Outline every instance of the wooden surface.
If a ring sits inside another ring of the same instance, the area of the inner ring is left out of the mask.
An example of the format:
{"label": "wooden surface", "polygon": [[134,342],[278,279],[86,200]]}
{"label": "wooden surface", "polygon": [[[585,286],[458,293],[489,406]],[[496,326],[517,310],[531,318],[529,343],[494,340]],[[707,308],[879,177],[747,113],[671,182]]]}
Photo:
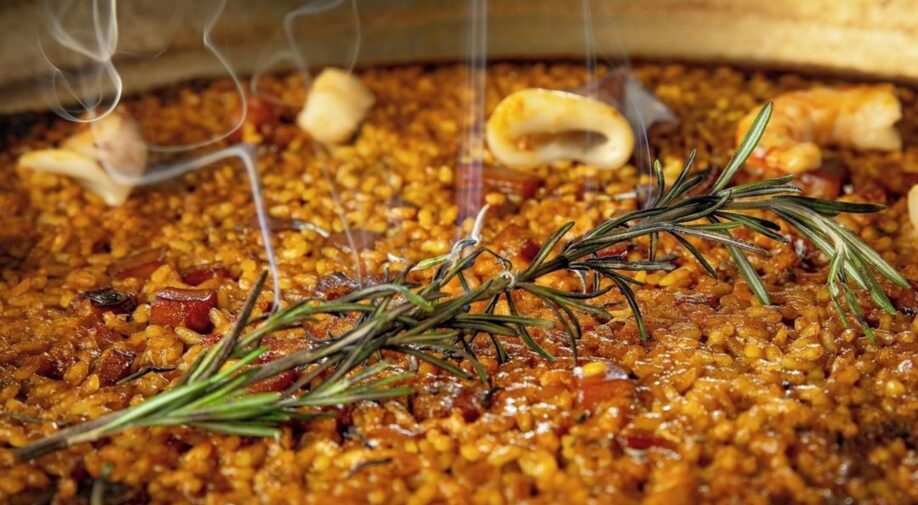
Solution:
{"label": "wooden surface", "polygon": [[[918,0],[591,0],[590,5],[597,52],[602,60],[615,63],[626,58],[708,61],[853,74],[914,83],[918,82]],[[217,1],[135,0],[119,3],[119,52],[114,62],[128,93],[192,78],[226,75],[226,68],[202,42],[203,24],[216,15]],[[464,59],[469,3],[461,0],[359,0],[361,39],[358,65]],[[583,58],[585,53],[583,9],[579,0],[490,0],[489,5],[488,58]],[[47,108],[39,86],[51,71],[42,56],[39,40],[63,67],[93,68],[77,58],[67,58],[48,33],[48,15],[40,1],[11,0],[0,4],[0,62],[0,114]],[[213,41],[236,74],[247,75],[286,48],[282,30],[284,15],[309,2],[288,0],[270,1],[230,0],[214,24]],[[355,26],[345,7],[330,13],[300,17],[294,22],[297,40],[313,65],[341,65],[348,60]],[[64,26],[90,26],[89,11],[68,12],[63,18]],[[184,6],[177,16],[176,5]]]}

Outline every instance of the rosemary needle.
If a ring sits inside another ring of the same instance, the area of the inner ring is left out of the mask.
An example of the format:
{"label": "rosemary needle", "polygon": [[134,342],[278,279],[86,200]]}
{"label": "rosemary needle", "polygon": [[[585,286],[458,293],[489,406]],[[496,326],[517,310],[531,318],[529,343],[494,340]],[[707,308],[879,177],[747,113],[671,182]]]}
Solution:
{"label": "rosemary needle", "polygon": [[[901,286],[908,286],[903,277],[877,253],[832,219],[836,214],[876,212],[881,206],[828,201],[800,196],[789,176],[730,187],[730,183],[759,141],[771,112],[771,104],[765,104],[735,154],[711,189],[696,194],[704,176],[691,175],[694,151],[668,190],[661,169],[656,165],[657,196],[648,207],[605,221],[578,239],[566,239],[574,223],[561,226],[542,246],[525,270],[515,271],[510,261],[479,243],[484,211],[479,216],[470,237],[457,242],[448,254],[406,267],[396,279],[361,289],[334,300],[301,302],[276,311],[252,325],[248,324],[256,300],[264,285],[265,275],[256,283],[234,328],[216,345],[202,353],[173,388],[132,407],[68,428],[13,452],[24,461],[78,443],[91,442],[127,428],[182,425],[239,435],[275,436],[283,422],[316,413],[310,409],[369,400],[376,401],[412,393],[404,383],[412,375],[379,358],[381,351],[397,352],[427,362],[464,378],[473,376],[460,365],[465,360],[482,381],[487,376],[468,342],[479,333],[489,334],[499,356],[506,356],[500,340],[506,336],[517,337],[530,349],[547,359],[554,358],[532,338],[529,329],[558,323],[569,335],[574,358],[581,331],[577,313],[610,320],[611,315],[589,301],[615,288],[627,301],[643,339],[649,339],[627,271],[664,271],[674,266],[654,258],[660,234],[673,236],[712,276],[717,272],[685,237],[695,237],[728,248],[743,278],[762,302],[769,303],[768,291],[746,254],[769,254],[765,250],[730,234],[740,228],[785,243],[777,223],[744,213],[753,210],[771,212],[832,259],[826,282],[840,320],[846,325],[848,312],[872,339],[855,289],[866,289],[878,307],[895,312],[877,279],[879,275]],[[295,352],[263,365],[252,364],[267,350],[259,345],[263,337],[273,332],[306,324],[320,316],[338,316],[347,314],[358,316],[354,326],[310,349]],[[647,262],[601,257],[596,253],[612,245],[625,244],[639,237],[649,237],[652,248]],[[557,271],[570,271],[592,281],[591,290],[566,292],[535,283],[539,278]],[[251,385],[292,369],[303,374],[295,387],[281,393],[256,393],[249,390]],[[475,286],[464,274],[482,257],[491,257],[504,267],[501,275]],[[521,313],[511,297],[515,294],[537,298],[555,314],[557,322],[533,318]],[[406,281],[409,272],[433,271],[428,282],[416,287]],[[507,300],[511,314],[502,316],[492,311],[502,296]],[[455,280],[464,289],[460,295],[448,295],[442,290]],[[482,313],[469,310],[474,302],[484,302],[487,307]]]}

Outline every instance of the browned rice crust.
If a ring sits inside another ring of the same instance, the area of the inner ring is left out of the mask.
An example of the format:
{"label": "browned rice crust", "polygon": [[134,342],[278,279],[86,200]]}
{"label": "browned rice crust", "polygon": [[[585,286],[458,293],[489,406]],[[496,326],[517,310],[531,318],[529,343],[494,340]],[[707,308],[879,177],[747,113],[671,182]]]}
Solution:
{"label": "browned rice crust", "polygon": [[[608,325],[591,322],[579,348],[584,361],[617,364],[629,374],[635,387],[586,411],[561,332],[536,333],[541,343],[562,359],[547,364],[511,341],[511,362],[498,366],[482,340],[483,359],[494,376],[493,390],[422,366],[412,399],[344,408],[336,417],[286,428],[279,440],[250,439],[183,429],[130,430],[94,445],[85,444],[26,463],[16,463],[7,449],[0,449],[0,502],[28,503],[54,496],[57,503],[82,503],[105,462],[113,463],[111,497],[151,503],[639,503],[918,503],[918,322],[913,292],[889,291],[905,312],[892,317],[871,307],[867,319],[878,329],[876,344],[838,324],[823,286],[824,264],[810,254],[756,239],[777,254],[756,262],[773,292],[775,306],[759,305],[719,249],[701,246],[721,274],[715,281],[666,240],[663,249],[681,254],[675,272],[647,275],[638,296],[654,339],[642,344],[625,309]],[[15,160],[23,151],[57,142],[75,128],[60,120],[41,119],[24,131],[17,118],[0,161],[0,410],[52,420],[80,420],[120,409],[167,388],[175,373],[154,373],[125,385],[104,386],[104,360],[116,349],[135,355],[130,368],[185,366],[209,340],[191,331],[148,324],[153,294],[166,286],[182,286],[180,272],[196,264],[223,263],[232,277],[203,284],[218,291],[219,308],[210,314],[216,333],[226,329],[265,261],[243,170],[225,162],[174,182],[136,191],[126,206],[112,209],[68,179],[15,168]],[[336,232],[342,228],[320,166],[330,166],[351,226],[385,234],[362,257],[365,273],[379,272],[388,252],[415,259],[443,253],[456,236],[453,169],[461,139],[461,67],[367,69],[361,76],[379,99],[353,145],[323,154],[288,121],[263,134],[259,168],[273,217],[302,219]],[[634,68],[638,77],[680,115],[679,127],[653,128],[650,143],[670,173],[695,146],[701,167],[722,165],[732,152],[735,123],[756,104],[782,91],[809,87],[818,80],[717,68],[643,64]],[[509,252],[524,239],[541,240],[568,218],[578,222],[571,236],[634,204],[607,198],[633,188],[638,176],[633,166],[609,173],[568,166],[537,171],[546,184],[535,198],[515,203],[499,192],[486,197],[498,209],[487,220],[486,239]],[[903,195],[918,178],[918,99],[912,89],[897,89],[905,108],[903,153],[831,152],[852,169],[855,201],[886,201],[890,208],[878,214],[840,218],[914,282],[918,281],[915,230],[908,222]],[[216,81],[130,99],[131,111],[163,142],[184,140],[221,127],[236,100],[228,83]],[[354,275],[350,254],[309,230],[274,233],[287,298],[311,296],[321,277],[339,271]],[[501,64],[489,70],[488,107],[513,90],[529,86],[572,88],[583,82],[583,68],[565,64]],[[137,294],[140,303],[130,315],[94,315],[80,293],[109,286]],[[111,279],[106,268],[134,252],[163,246],[166,262],[145,279]],[[21,446],[55,430],[54,426],[1,416],[0,446]],[[303,103],[300,78],[274,77],[265,85],[291,103]],[[299,329],[269,340],[278,353],[308,345],[307,332]],[[497,267],[483,261],[475,270],[479,280],[495,274]],[[574,288],[577,280],[558,275],[550,280],[559,287]],[[549,316],[541,306],[528,304],[526,311]]]}

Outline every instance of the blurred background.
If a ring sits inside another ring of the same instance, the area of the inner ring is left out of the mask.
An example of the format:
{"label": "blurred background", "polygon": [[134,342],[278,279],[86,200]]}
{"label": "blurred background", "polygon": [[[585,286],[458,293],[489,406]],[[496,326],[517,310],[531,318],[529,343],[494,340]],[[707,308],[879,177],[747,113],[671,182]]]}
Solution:
{"label": "blurred background", "polygon": [[[81,91],[64,89],[76,80],[103,93],[112,91],[110,69],[99,62],[110,55],[126,94],[193,78],[256,74],[284,68],[306,68],[469,59],[475,47],[488,60],[518,58],[583,58],[593,50],[603,61],[618,61],[626,58],[712,62],[857,75],[918,83],[918,0],[702,0],[340,0],[196,0],[135,0],[117,3],[117,12],[108,12],[107,2],[6,0],[0,4],[0,60],[0,114],[47,109],[50,100],[68,104]],[[107,20],[116,20],[114,34]]]}

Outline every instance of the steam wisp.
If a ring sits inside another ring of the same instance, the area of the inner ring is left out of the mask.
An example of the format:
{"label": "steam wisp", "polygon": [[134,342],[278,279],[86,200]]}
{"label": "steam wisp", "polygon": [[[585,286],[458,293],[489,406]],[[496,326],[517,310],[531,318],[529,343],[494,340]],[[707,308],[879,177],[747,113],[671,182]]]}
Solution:
{"label": "steam wisp", "polygon": [[[460,216],[473,216],[477,214],[482,204],[482,160],[484,152],[487,46],[487,29],[488,23],[487,0],[469,0],[469,5],[466,34],[466,67],[467,75],[465,87],[467,94],[466,99],[463,138],[457,172],[458,177],[463,183],[463,191],[457,192],[458,206],[460,210]],[[457,233],[462,233],[460,228]]]}
{"label": "steam wisp", "polygon": [[[51,94],[47,96],[49,107],[64,119],[76,122],[89,123],[97,144],[104,135],[98,130],[101,126],[100,120],[112,114],[119,106],[123,91],[123,83],[114,61],[118,44],[117,0],[93,0],[91,5],[93,25],[89,41],[64,28],[61,18],[69,12],[72,3],[66,1],[58,11],[48,8],[50,35],[61,47],[91,61],[89,68],[75,74],[75,85],[63,70],[54,65],[42,49],[47,63],[51,68]],[[257,155],[251,145],[237,144],[186,160],[149,166],[140,174],[132,167],[118,163],[118,157],[99,156],[99,160],[108,177],[119,184],[133,186],[156,184],[182,175],[222,160],[238,158],[247,172],[266,255],[273,281],[275,307],[279,306],[281,297],[278,266],[272,244],[266,208],[256,168]],[[146,151],[172,153],[187,152],[214,144],[226,138],[241,127],[246,118],[247,100],[241,83],[229,62],[212,39],[212,32],[226,5],[226,0],[221,0],[212,14],[205,20],[202,37],[203,44],[218,60],[232,80],[239,96],[242,111],[237,122],[227,131],[201,141],[180,145],[155,145],[145,141]],[[68,92],[83,110],[75,113],[63,107],[58,94],[61,88]],[[106,90],[100,81],[101,76],[107,77],[113,86],[108,105],[100,106]]]}

